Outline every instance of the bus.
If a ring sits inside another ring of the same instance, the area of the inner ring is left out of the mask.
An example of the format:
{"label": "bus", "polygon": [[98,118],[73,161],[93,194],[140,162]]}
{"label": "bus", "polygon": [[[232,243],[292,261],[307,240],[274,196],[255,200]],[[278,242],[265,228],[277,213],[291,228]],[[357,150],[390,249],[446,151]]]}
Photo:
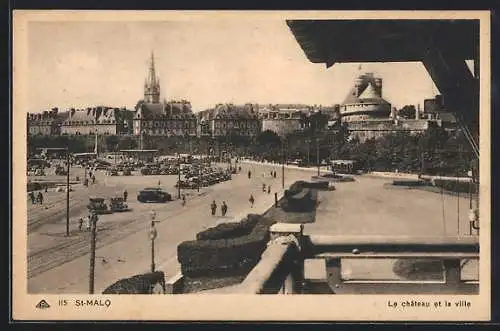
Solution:
{"label": "bus", "polygon": [[97,160],[97,154],[95,153],[76,153],[72,155],[73,162],[78,165],[82,165],[88,163],[88,162]]}
{"label": "bus", "polygon": [[330,160],[330,167],[332,172],[334,173],[351,174],[355,174],[357,173],[359,169],[358,164],[355,160]]}

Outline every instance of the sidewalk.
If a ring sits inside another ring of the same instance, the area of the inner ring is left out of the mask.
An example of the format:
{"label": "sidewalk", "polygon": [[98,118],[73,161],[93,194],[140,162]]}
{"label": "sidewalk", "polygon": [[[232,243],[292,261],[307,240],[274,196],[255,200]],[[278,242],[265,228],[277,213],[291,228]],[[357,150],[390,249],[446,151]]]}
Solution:
{"label": "sidewalk", "polygon": [[[259,165],[270,166],[276,168],[282,168],[282,164],[278,163],[269,163],[261,162],[250,160],[241,160],[240,162],[242,163]],[[317,167],[300,167],[296,165],[284,165],[285,169],[292,169],[308,171],[317,173],[318,169]],[[321,165],[320,170],[321,173],[330,172],[330,171],[327,166],[322,166]]]}
{"label": "sidewalk", "polygon": [[[253,208],[248,204],[242,211],[238,212],[232,216],[222,217],[223,216],[218,216],[213,226],[203,227],[198,230],[201,231],[218,225],[224,223],[236,223],[240,222],[249,214],[263,214],[275,205],[274,196],[275,190],[270,194],[262,192],[262,194],[254,195],[255,201]],[[181,266],[178,262],[176,254],[175,256],[159,264],[157,270],[163,271],[165,273],[167,280],[176,278],[181,276]],[[280,188],[277,192],[278,194],[278,201],[284,196],[284,190]],[[197,234],[193,233],[193,237]],[[144,271],[149,273],[149,270]]]}

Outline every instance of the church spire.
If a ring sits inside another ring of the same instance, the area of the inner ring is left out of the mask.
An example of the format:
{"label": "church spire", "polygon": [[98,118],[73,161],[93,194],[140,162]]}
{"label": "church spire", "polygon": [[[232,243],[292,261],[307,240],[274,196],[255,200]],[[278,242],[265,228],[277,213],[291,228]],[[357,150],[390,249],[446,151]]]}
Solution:
{"label": "church spire", "polygon": [[155,70],[154,55],[153,51],[152,51],[148,70],[148,74],[146,80],[144,90],[144,101],[147,103],[159,103],[160,95],[160,88],[159,79],[157,78]]}

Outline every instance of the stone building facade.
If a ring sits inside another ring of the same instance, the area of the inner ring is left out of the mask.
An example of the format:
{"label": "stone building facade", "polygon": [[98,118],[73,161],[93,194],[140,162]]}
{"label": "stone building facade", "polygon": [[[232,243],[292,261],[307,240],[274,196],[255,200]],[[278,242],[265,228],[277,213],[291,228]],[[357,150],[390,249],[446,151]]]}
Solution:
{"label": "stone building facade", "polygon": [[197,118],[193,112],[190,102],[185,100],[168,102],[165,100],[160,103],[160,81],[156,74],[154,58],[152,53],[146,79],[144,86],[144,98],[137,103],[133,120],[133,135],[140,135],[163,136],[197,136]]}
{"label": "stone building facade", "polygon": [[44,111],[41,113],[27,113],[27,130],[28,134],[33,135],[61,135],[61,125],[65,120],[68,114],[67,112],[59,112],[58,108],[54,108],[49,111]]}
{"label": "stone building facade", "polygon": [[61,134],[72,135],[91,135],[96,133],[100,135],[108,135],[129,134],[131,123],[130,119],[132,111],[122,108],[118,108],[99,106],[97,107],[91,107],[84,109],[71,109],[69,110],[65,120],[61,123]]}
{"label": "stone building facade", "polygon": [[306,127],[306,116],[311,111],[311,107],[306,105],[274,104],[276,105],[269,105],[262,107],[259,111],[259,117],[262,123],[262,131],[270,130],[274,132],[278,135],[283,137],[294,132],[302,130]]}
{"label": "stone building facade", "polygon": [[253,137],[257,135],[261,132],[261,123],[258,114],[258,106],[253,104],[238,105],[230,104],[219,104],[212,108],[199,112],[198,117],[200,127],[199,131],[202,136],[218,137],[232,135],[232,134],[249,137]]}
{"label": "stone building facade", "polygon": [[154,136],[197,136],[197,118],[192,109],[191,104],[187,101],[170,101],[172,102],[155,103],[141,103],[139,104],[133,120],[133,135],[139,135],[144,134]]}

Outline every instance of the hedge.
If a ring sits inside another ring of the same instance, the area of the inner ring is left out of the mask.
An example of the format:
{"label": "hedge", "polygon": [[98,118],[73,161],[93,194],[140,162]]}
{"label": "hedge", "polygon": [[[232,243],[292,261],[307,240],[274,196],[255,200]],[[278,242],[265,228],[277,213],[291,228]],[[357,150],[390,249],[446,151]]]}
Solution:
{"label": "hedge", "polygon": [[196,236],[196,240],[212,240],[227,239],[239,237],[244,236],[249,234],[255,226],[259,220],[260,215],[253,214],[249,214],[243,221],[235,223],[223,223],[198,233]]}
{"label": "hedge", "polygon": [[300,192],[294,195],[290,195],[284,198],[283,202],[281,204],[282,209],[287,212],[308,212],[314,210],[317,201],[318,193],[317,189],[303,188]]}
{"label": "hedge", "polygon": [[285,190],[284,195],[286,197],[292,196],[301,192],[304,187],[304,181],[296,181],[288,188],[290,189]]}
{"label": "hedge", "polygon": [[302,184],[304,188],[317,189],[324,189],[324,190],[328,189],[329,185],[329,182],[327,181],[314,181],[310,182],[303,182],[303,184]]}
{"label": "hedge", "polygon": [[151,294],[152,288],[157,284],[161,284],[164,292],[165,288],[165,276],[163,272],[159,271],[156,272],[138,275],[129,278],[121,279],[108,287],[101,294]]}
{"label": "hedge", "polygon": [[447,191],[463,193],[469,193],[471,189],[473,194],[477,194],[477,186],[476,184],[472,184],[468,182],[462,182],[454,180],[434,179],[434,186],[442,188]]}
{"label": "hedge", "polygon": [[419,186],[426,186],[429,184],[425,181],[421,180],[394,180],[392,184],[392,185],[397,186],[408,186],[412,187]]}
{"label": "hedge", "polygon": [[183,275],[190,277],[223,275],[227,276],[234,275],[243,275],[253,268],[259,260],[261,255],[264,251],[269,240],[269,227],[274,223],[272,220],[255,215],[258,220],[249,234],[235,238],[212,240],[206,240],[186,241],[177,246],[177,255]]}

